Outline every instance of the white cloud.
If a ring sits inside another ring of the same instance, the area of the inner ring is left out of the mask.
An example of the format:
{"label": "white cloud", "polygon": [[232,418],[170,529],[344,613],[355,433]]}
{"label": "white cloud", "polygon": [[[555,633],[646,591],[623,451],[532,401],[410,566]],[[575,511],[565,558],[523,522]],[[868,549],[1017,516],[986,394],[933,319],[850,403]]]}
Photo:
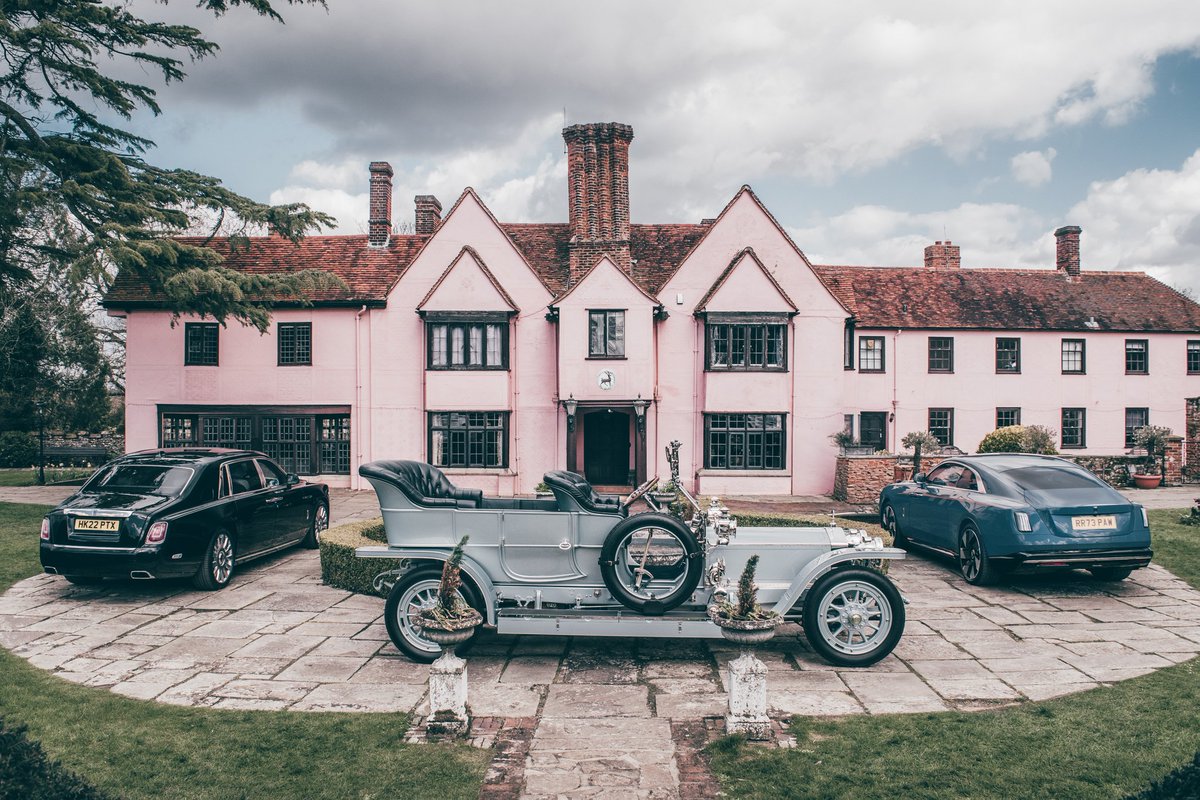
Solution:
{"label": "white cloud", "polygon": [[1018,182],[1031,187],[1036,187],[1048,182],[1052,176],[1052,168],[1051,163],[1057,154],[1055,148],[1049,148],[1044,151],[1025,151],[1011,158],[1011,171],[1014,179]]}

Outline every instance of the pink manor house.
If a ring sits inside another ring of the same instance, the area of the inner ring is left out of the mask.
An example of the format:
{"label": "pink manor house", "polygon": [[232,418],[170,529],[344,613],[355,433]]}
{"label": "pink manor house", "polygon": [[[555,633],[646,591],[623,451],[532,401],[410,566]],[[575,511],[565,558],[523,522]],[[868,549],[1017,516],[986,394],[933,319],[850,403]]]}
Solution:
{"label": "pink manor house", "polygon": [[600,485],[628,485],[654,474],[669,476],[663,445],[682,441],[681,474],[691,490],[712,494],[816,494],[832,490],[837,452],[829,435],[849,427],[864,444],[897,451],[906,432],[928,429],[944,443],[970,452],[996,426],[1037,423],[1057,430],[1064,453],[1124,454],[1135,428],[1149,423],[1184,432],[1187,398],[1200,395],[1200,306],[1143,273],[1081,270],[1078,226],[1059,228],[1055,269],[961,269],[959,247],[946,240],[925,247],[924,266],[897,268],[813,265],[747,185],[738,190],[717,217],[694,224],[632,224],[628,188],[630,126],[604,123],[567,127],[569,222],[502,224],[468,187],[445,216],[436,197],[417,196],[413,235],[392,234],[392,169],[384,162],[371,163],[369,234],[313,237],[296,244],[279,237],[255,238],[245,250],[214,240],[231,268],[264,273],[317,267],[335,273],[348,288],[316,292],[310,306],[278,302],[269,334],[194,317],[173,327],[160,297],[129,274],[120,276],[105,301],[110,313],[127,317],[127,442],[130,449],[190,445],[262,449],[292,471],[357,489],[359,464],[386,457],[424,460],[443,468],[455,483],[504,496],[532,492],[548,469],[574,469]]}

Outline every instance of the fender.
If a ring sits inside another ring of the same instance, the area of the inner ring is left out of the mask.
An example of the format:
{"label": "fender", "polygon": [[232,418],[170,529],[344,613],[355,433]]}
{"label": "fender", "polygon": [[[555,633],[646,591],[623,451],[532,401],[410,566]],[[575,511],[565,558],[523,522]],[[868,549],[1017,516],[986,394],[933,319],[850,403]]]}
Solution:
{"label": "fender", "polygon": [[[427,548],[392,548],[384,546],[368,546],[355,549],[355,558],[376,558],[403,559],[445,562],[450,554],[450,550]],[[471,579],[479,590],[485,603],[485,623],[494,625],[496,621],[496,593],[492,582],[485,571],[474,559],[464,553],[460,570]]]}
{"label": "fender", "polygon": [[817,579],[832,570],[837,566],[851,561],[885,559],[902,559],[906,557],[906,550],[885,547],[880,549],[862,549],[852,548],[833,550],[810,562],[797,574],[786,591],[777,602],[772,609],[781,616],[788,614]]}

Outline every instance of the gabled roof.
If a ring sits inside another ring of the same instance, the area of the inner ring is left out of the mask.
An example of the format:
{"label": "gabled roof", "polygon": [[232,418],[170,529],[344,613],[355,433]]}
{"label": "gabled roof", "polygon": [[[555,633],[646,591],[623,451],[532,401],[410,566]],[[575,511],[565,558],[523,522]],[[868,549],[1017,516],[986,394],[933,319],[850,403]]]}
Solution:
{"label": "gabled roof", "polygon": [[[247,246],[232,249],[228,238],[214,238],[206,244],[225,258],[223,266],[250,273],[283,273],[314,269],[331,272],[343,281],[347,288],[329,288],[314,292],[310,298],[315,306],[385,301],[390,290],[430,237],[426,235],[393,235],[387,247],[370,247],[366,235],[308,236],[298,243],[276,236],[250,238]],[[156,292],[139,275],[122,269],[104,300],[105,307],[114,308],[159,307],[168,299],[160,292]],[[179,241],[196,246],[205,246],[206,237],[180,237]]]}
{"label": "gabled roof", "polygon": [[1053,269],[954,269],[938,270],[916,267],[818,266],[813,268],[856,317],[859,328],[875,328],[1107,331],[1153,332],[1200,331],[1200,306],[1145,273],[1086,271],[1068,281],[1066,274]]}
{"label": "gabled roof", "polygon": [[483,259],[474,248],[468,245],[463,247],[443,272],[418,305],[418,311],[422,310],[435,294],[442,284],[467,254],[471,257],[511,311],[520,311],[519,307],[490,270]]}
{"label": "gabled roof", "polygon": [[713,298],[739,265],[747,258],[759,269],[794,313],[798,308],[774,277],[757,256],[752,247],[746,247],[735,256],[696,306],[695,313],[700,314],[707,310],[707,305]]}
{"label": "gabled roof", "polygon": [[585,284],[589,278],[602,264],[606,263],[651,304],[656,306],[660,304],[658,299],[643,288],[628,274],[617,266],[609,256],[605,255],[598,259],[581,277],[573,286],[561,295],[555,298],[554,305],[558,305],[577,289]]}

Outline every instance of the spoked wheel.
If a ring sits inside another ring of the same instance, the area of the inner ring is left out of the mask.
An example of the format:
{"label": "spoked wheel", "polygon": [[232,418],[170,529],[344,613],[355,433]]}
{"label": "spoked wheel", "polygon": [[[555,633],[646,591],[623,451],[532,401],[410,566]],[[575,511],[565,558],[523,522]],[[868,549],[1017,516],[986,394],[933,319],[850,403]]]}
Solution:
{"label": "spoked wheel", "polygon": [[192,581],[197,588],[204,590],[215,590],[223,588],[230,582],[234,567],[234,544],[229,534],[224,531],[218,531],[211,540],[199,569]]}
{"label": "spoked wheel", "polygon": [[816,582],[805,600],[802,616],[803,629],[810,644],[817,653],[832,664],[840,666],[869,666],[890,654],[902,635],[905,622],[905,612],[902,598],[893,583],[886,577],[870,569],[852,568],[828,573]]}
{"label": "spoked wheel", "polygon": [[[415,569],[399,579],[389,593],[385,606],[385,624],[390,638],[397,649],[415,661],[429,663],[437,659],[443,651],[440,645],[424,637],[418,615],[421,610],[432,607],[436,602],[441,576],[441,568],[432,566]],[[484,613],[484,606],[473,586],[465,578],[459,593],[463,600],[480,612]],[[460,651],[469,646],[471,639],[455,648]]]}
{"label": "spoked wheel", "polygon": [[686,601],[696,589],[703,569],[700,546],[690,530],[674,517],[660,513],[646,513],[630,517],[617,524],[608,534],[601,552],[600,565],[605,584],[616,599],[630,609],[649,615],[660,615]]}
{"label": "spoked wheel", "polygon": [[990,563],[985,547],[978,531],[973,524],[968,523],[961,533],[959,540],[959,562],[960,570],[965,580],[969,583],[982,586],[992,583],[996,576],[996,568]]}
{"label": "spoked wheel", "polygon": [[319,548],[320,536],[328,527],[329,514],[328,508],[322,504],[317,506],[311,526],[306,536],[302,541],[302,545],[306,548],[311,549]]}
{"label": "spoked wheel", "polygon": [[885,505],[882,512],[882,527],[886,529],[893,537],[893,546],[899,547],[903,547],[908,544],[908,540],[901,532],[896,513],[892,505]]}

